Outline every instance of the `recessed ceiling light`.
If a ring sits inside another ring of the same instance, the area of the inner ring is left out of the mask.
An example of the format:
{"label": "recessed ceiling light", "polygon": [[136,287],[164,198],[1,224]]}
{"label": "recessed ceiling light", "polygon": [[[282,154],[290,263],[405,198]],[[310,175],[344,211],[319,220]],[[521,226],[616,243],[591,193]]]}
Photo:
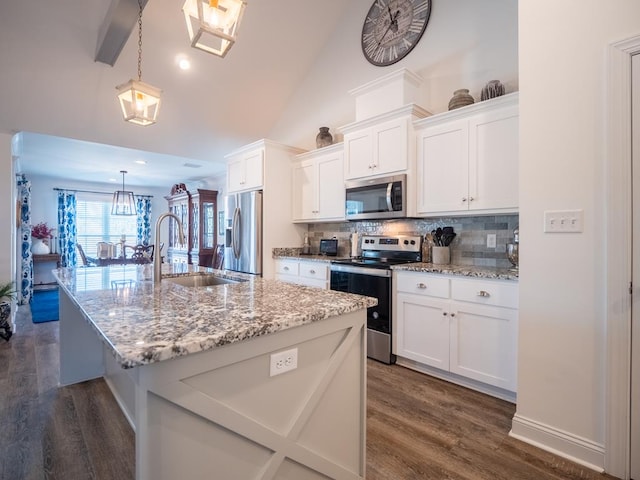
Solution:
{"label": "recessed ceiling light", "polygon": [[140,159],[139,160],[135,160],[135,163],[142,165],[146,165],[148,163],[144,160]]}
{"label": "recessed ceiling light", "polygon": [[181,70],[189,70],[191,66],[191,62],[186,56],[182,55],[181,55],[176,58],[176,59],[178,66]]}

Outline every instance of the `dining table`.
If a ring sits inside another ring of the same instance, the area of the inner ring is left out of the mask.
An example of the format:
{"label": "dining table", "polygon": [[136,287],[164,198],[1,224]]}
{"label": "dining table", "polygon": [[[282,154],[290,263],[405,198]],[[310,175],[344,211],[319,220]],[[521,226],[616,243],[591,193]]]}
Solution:
{"label": "dining table", "polygon": [[152,263],[152,259],[147,257],[141,258],[123,257],[119,256],[120,257],[106,258],[96,258],[95,262],[97,266],[104,266],[120,264],[148,264]]}

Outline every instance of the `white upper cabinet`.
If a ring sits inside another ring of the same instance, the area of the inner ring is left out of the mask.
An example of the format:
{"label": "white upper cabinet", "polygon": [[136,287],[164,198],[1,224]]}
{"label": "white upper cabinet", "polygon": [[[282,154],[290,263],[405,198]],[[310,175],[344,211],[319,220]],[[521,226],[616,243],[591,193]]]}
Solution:
{"label": "white upper cabinet", "polygon": [[326,221],[340,221],[345,219],[345,192],[343,172],[343,144],[336,144],[319,150],[299,155],[292,168],[293,188],[293,222]]}
{"label": "white upper cabinet", "polygon": [[262,146],[253,150],[243,152],[229,156],[227,162],[227,191],[231,193],[235,192],[261,189],[263,187],[264,173],[264,156],[265,150]]}
{"label": "white upper cabinet", "polygon": [[344,142],[346,147],[347,159],[345,175],[347,179],[353,179],[376,175],[387,174],[406,171],[408,167],[408,118],[401,118],[368,128],[364,130],[345,135]]}
{"label": "white upper cabinet", "polygon": [[417,215],[437,215],[455,213],[496,213],[515,212],[518,208],[518,131],[519,127],[518,104],[518,94],[515,93],[415,122],[417,141]]}
{"label": "white upper cabinet", "polygon": [[340,129],[344,134],[344,164],[345,180],[348,180],[406,172],[411,169],[414,138],[413,134],[412,121],[430,115],[427,111],[415,105],[407,105],[394,111],[346,126]]}

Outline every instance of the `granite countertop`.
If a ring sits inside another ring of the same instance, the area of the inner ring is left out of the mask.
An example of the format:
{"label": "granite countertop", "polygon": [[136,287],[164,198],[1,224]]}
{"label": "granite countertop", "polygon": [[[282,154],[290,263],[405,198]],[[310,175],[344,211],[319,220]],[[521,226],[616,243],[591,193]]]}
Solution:
{"label": "granite countertop", "polygon": [[201,267],[164,265],[162,277],[210,273],[240,282],[206,287],[185,287],[166,280],[155,286],[153,280],[153,265],[114,265],[106,267],[63,268],[53,271],[59,284],[113,351],[118,362],[125,368],[148,364],[198,352],[374,306],[378,300],[373,298],[297,285],[231,272]]}
{"label": "granite countertop", "polygon": [[274,248],[272,252],[272,258],[277,259],[287,259],[308,261],[325,262],[329,263],[334,260],[344,259],[350,257],[338,256],[331,256],[315,254],[307,254],[305,255],[301,253],[301,248],[297,247],[290,248]]}
{"label": "granite countertop", "polygon": [[[392,270],[445,274],[490,279],[496,279],[518,281],[519,271],[505,268],[487,267],[463,265],[443,265],[419,262],[392,266]],[[273,248],[273,259],[283,259],[304,260],[328,262],[335,260],[344,259],[350,257],[329,257],[322,255],[302,255],[299,248]]]}
{"label": "granite countertop", "polygon": [[411,263],[401,265],[393,266],[391,270],[400,271],[407,271],[445,274],[470,277],[518,281],[518,271],[504,268],[457,265],[444,265],[428,263]]}

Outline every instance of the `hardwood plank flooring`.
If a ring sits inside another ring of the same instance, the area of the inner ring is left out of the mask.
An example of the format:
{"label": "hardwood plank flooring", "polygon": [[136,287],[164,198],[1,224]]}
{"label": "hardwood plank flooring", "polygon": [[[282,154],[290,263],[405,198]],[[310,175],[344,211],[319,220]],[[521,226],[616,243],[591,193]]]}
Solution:
{"label": "hardwood plank flooring", "polygon": [[[615,478],[602,475],[509,437],[515,405],[397,366],[390,366],[368,360],[367,480],[604,480]],[[58,322],[32,324],[28,306],[18,309],[17,329],[9,342],[0,341],[0,480],[132,480],[135,476],[135,437],[104,381],[99,379],[67,387],[58,387],[59,366],[58,351]]]}
{"label": "hardwood plank flooring", "polygon": [[588,469],[508,436],[516,405],[396,365],[390,366],[369,360],[367,375],[368,410],[367,415],[367,480],[413,479],[456,480],[602,480],[615,478]]}

